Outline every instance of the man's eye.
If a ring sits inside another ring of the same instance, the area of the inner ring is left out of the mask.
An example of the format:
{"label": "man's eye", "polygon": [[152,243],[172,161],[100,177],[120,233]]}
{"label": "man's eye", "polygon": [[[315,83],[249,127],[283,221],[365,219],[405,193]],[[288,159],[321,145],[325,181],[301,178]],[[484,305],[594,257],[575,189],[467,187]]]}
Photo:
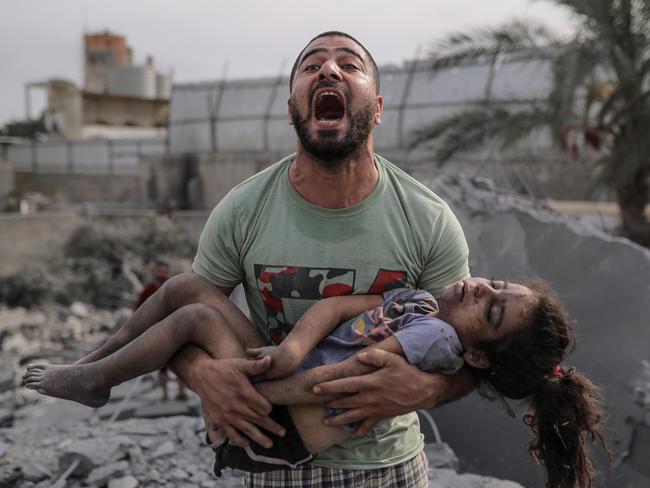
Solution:
{"label": "man's eye", "polygon": [[493,278],[491,278],[490,281],[490,286],[494,289],[498,289],[497,285]]}
{"label": "man's eye", "polygon": [[319,69],[318,65],[313,64],[306,66],[304,69],[304,71],[313,71]]}
{"label": "man's eye", "polygon": [[342,66],[342,68],[348,70],[356,70],[359,68],[355,65],[350,63],[347,63]]}

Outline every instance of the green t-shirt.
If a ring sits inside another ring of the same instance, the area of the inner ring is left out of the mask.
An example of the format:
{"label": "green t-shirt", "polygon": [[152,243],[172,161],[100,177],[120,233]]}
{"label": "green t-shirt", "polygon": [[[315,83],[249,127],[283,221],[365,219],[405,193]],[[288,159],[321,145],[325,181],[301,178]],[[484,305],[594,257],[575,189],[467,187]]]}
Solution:
{"label": "green t-shirt", "polygon": [[[243,283],[253,322],[263,337],[278,342],[286,335],[308,307],[321,298],[346,294],[378,294],[398,286],[418,287],[438,296],[443,287],[468,276],[468,247],[460,225],[448,206],[432,192],[385,159],[375,156],[380,179],[372,192],[357,205],[339,210],[318,207],[302,199],[290,183],[288,170],[296,155],[291,155],[235,187],[213,210],[202,232],[192,269],[218,286],[230,288]],[[317,456],[313,464],[348,469],[374,469],[404,462],[420,452],[423,442],[416,414],[412,413],[391,419],[376,428],[374,437],[353,438],[331,447]]]}

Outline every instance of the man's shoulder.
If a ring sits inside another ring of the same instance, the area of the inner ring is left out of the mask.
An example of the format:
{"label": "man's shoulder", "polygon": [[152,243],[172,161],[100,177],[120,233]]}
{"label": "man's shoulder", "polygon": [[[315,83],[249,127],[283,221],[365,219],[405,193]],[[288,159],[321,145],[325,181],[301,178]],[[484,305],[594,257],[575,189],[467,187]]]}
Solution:
{"label": "man's shoulder", "polygon": [[229,192],[228,196],[242,201],[246,201],[253,197],[260,195],[268,194],[270,188],[281,183],[283,174],[291,163],[295,158],[295,154],[291,154],[253,175],[237,185]]}

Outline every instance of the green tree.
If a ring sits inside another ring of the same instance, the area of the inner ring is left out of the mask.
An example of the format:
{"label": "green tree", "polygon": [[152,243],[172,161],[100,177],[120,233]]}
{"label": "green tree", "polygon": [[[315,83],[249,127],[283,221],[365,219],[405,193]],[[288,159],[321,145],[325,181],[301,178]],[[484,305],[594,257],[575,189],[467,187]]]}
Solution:
{"label": "green tree", "polygon": [[435,72],[482,60],[491,60],[493,69],[500,57],[516,55],[549,62],[552,68],[552,87],[545,100],[495,100],[488,97],[481,103],[451,115],[413,133],[412,146],[431,142],[435,148],[434,157],[441,165],[458,152],[476,149],[490,141],[497,142],[504,149],[541,128],[550,128],[555,142],[566,148],[571,137],[582,136],[586,144],[597,150],[601,179],[615,190],[621,213],[622,234],[641,244],[650,246],[650,223],[643,212],[650,199],[650,0],[557,0],[553,2],[568,8],[576,18],[576,32],[569,38],[558,37],[544,25],[526,21],[513,21],[499,27],[452,35],[438,44],[432,55],[431,70]]}
{"label": "green tree", "polygon": [[47,133],[42,117],[38,119],[21,120],[8,122],[4,127],[0,128],[0,135],[15,137],[20,137],[32,139],[36,139],[39,135],[43,135]]}

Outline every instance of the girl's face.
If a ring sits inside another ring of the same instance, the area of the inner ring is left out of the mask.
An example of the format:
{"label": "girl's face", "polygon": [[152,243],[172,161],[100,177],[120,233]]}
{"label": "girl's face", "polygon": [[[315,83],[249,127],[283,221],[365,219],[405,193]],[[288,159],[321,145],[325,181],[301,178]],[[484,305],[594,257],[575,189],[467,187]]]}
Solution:
{"label": "girl's face", "polygon": [[475,344],[484,341],[493,341],[505,336],[522,326],[527,320],[537,304],[537,299],[531,290],[522,285],[500,281],[489,280],[482,278],[470,278],[458,282],[445,288],[439,301],[439,312],[436,316],[454,326],[465,351],[472,351]]}

